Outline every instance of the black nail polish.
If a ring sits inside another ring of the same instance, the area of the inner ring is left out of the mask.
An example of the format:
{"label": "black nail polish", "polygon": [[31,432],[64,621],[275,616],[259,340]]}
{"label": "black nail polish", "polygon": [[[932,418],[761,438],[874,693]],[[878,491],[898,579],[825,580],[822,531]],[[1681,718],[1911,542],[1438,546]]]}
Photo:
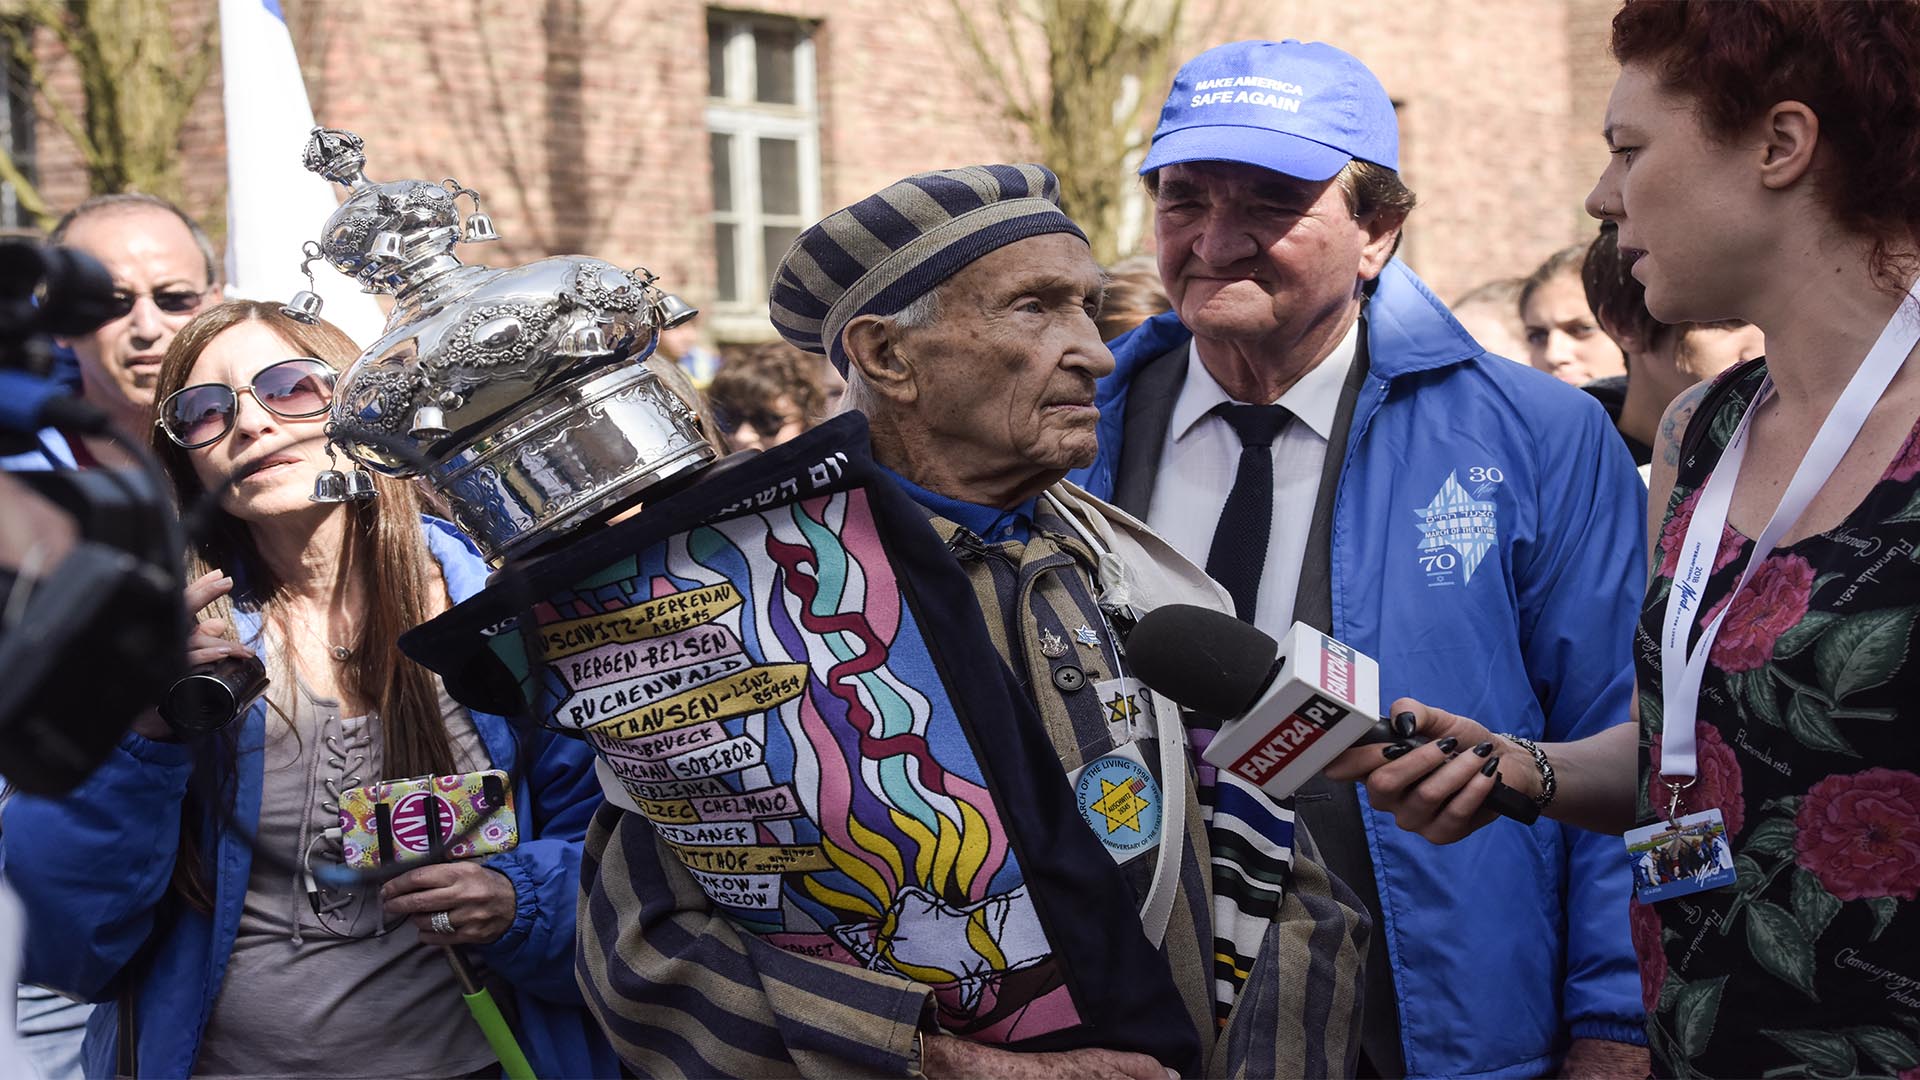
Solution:
{"label": "black nail polish", "polygon": [[1500,761],[1500,756],[1496,755],[1492,757],[1481,767],[1480,772],[1482,776],[1494,776]]}
{"label": "black nail polish", "polygon": [[1383,756],[1389,760],[1394,760],[1413,749],[1412,744],[1402,743],[1394,743],[1387,746],[1383,749]]}
{"label": "black nail polish", "polygon": [[1485,758],[1492,752],[1494,744],[1490,741],[1486,741],[1473,747],[1472,752],[1477,756]]}
{"label": "black nail polish", "polygon": [[1437,745],[1442,753],[1450,753],[1455,749],[1458,744],[1458,738],[1449,736],[1439,741]]}
{"label": "black nail polish", "polygon": [[1411,711],[1405,711],[1394,715],[1392,725],[1396,734],[1403,738],[1409,737],[1415,733],[1417,726],[1417,717]]}

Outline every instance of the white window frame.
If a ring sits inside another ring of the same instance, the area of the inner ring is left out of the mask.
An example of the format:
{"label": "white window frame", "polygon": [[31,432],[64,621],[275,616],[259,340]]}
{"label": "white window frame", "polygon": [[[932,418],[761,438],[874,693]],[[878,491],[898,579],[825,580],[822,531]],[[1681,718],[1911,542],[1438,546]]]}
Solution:
{"label": "white window frame", "polygon": [[[9,54],[0,60],[0,76],[5,78],[5,100],[0,103],[0,137],[16,166],[30,183],[37,180],[37,153],[33,91],[23,72]],[[10,183],[0,183],[0,225],[13,228],[35,228],[38,224],[19,202],[19,194]]]}
{"label": "white window frame", "polygon": [[[803,229],[818,220],[820,196],[819,132],[813,24],[803,20],[709,10],[709,33],[723,32],[724,97],[709,97],[706,111],[707,133],[730,136],[731,211],[714,210],[711,224],[734,225],[734,262],[738,297],[730,301],[719,301],[717,261],[713,310],[715,330],[728,337],[765,337],[771,332],[767,322],[767,285],[775,268],[764,263],[762,231],[769,225]],[[790,105],[757,102],[755,32],[764,29],[798,31],[794,53],[795,103]],[[800,213],[792,215],[768,215],[761,204],[760,138],[788,139],[796,142]]]}

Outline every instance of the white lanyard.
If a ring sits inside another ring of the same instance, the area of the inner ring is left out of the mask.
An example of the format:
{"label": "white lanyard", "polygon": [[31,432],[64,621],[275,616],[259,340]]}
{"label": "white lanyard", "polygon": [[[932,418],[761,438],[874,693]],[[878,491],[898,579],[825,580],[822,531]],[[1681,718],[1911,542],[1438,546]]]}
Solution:
{"label": "white lanyard", "polygon": [[[1688,631],[1698,617],[1700,601],[1715,562],[1755,411],[1772,391],[1770,377],[1751,401],[1723,455],[1701,489],[1682,546],[1667,604],[1661,648],[1663,676],[1663,747],[1657,771],[1665,778],[1696,777],[1696,715],[1701,682],[1713,643],[1735,598],[1789,527],[1795,524],[1857,437],[1867,417],[1920,338],[1920,311],[1902,302],[1828,414],[1751,552],[1720,614],[1704,628],[1691,652],[1686,650]],[[1920,280],[1915,280],[1906,297],[1920,307]],[[1695,415],[1694,423],[1711,423],[1712,417]],[[1673,790],[1676,804],[1683,783]]]}
{"label": "white lanyard", "polygon": [[[1148,892],[1140,907],[1143,930],[1156,949],[1164,938],[1180,878],[1186,831],[1187,771],[1186,740],[1178,706],[1159,693],[1150,691],[1155,718],[1163,802],[1162,839],[1157,849],[1155,866]],[[1100,537],[1095,532],[1110,532],[1110,527],[1092,511],[1084,521],[1050,491],[1043,493],[1055,511],[1096,554],[1100,571],[1098,604],[1128,608],[1136,598],[1132,573],[1125,562],[1115,553],[1111,535]],[[1117,654],[1119,647],[1110,623],[1106,623]],[[1117,665],[1113,669],[1116,678],[1122,669]]]}

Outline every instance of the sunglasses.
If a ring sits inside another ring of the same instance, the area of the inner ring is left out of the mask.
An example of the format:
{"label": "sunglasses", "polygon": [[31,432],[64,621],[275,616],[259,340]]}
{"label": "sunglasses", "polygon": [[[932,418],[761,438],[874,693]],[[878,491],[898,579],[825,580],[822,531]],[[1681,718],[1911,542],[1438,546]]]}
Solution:
{"label": "sunglasses", "polygon": [[168,288],[147,293],[118,289],[113,291],[108,305],[109,321],[125,317],[132,312],[140,296],[149,296],[159,310],[168,314],[189,314],[195,312],[202,304],[209,290],[196,291],[184,288]]}
{"label": "sunglasses", "polygon": [[290,419],[313,417],[326,412],[332,403],[336,371],[325,362],[315,358],[295,358],[276,363],[259,371],[248,386],[238,388],[221,383],[195,384],[176,391],[162,402],[156,423],[170,439],[185,450],[206,447],[225,437],[234,426],[240,392],[250,392],[265,409],[277,416]]}
{"label": "sunglasses", "polygon": [[738,411],[714,403],[712,413],[716,426],[726,435],[733,435],[743,426],[753,428],[762,438],[773,439],[785,427],[799,418],[766,409]]}

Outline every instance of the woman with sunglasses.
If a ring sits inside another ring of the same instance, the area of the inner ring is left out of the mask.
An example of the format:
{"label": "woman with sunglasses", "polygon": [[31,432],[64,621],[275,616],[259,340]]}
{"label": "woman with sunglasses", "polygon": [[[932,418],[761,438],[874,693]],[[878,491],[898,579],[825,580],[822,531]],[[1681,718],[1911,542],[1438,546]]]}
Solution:
{"label": "woman with sunglasses", "polygon": [[801,435],[821,421],[827,412],[822,372],[830,369],[820,358],[780,341],[748,347],[731,354],[706,390],[715,424],[731,450],[770,450]]}
{"label": "woman with sunglasses", "polygon": [[[377,477],[374,501],[313,503],[314,477],[330,464],[323,437],[336,371],[359,351],[332,325],[295,323],[272,305],[230,300],[198,316],[175,339],[159,372],[153,446],[188,517],[212,503],[189,553],[188,608],[215,607],[189,640],[189,664],[257,654],[272,680],[265,696],[220,733],[183,743],[156,712],[142,718],[106,765],[80,790],[61,800],[16,798],[4,812],[5,869],[37,928],[28,945],[26,978],[87,999],[119,1003],[94,1012],[84,1052],[91,1076],[134,1064],[142,1075],[494,1076],[496,1057],[469,1014],[441,945],[461,945],[511,988],[521,1043],[540,1075],[616,1076],[616,1060],[580,1004],[571,959],[581,842],[600,795],[586,744],[541,731],[520,743],[504,718],[469,712],[450,700],[436,677],[399,654],[397,636],[482,587],[487,570],[474,548],[446,523],[424,516],[412,485]],[[384,881],[341,879],[337,811],[341,791],[379,780],[493,769],[514,774],[520,845],[502,854],[421,867]]]}

